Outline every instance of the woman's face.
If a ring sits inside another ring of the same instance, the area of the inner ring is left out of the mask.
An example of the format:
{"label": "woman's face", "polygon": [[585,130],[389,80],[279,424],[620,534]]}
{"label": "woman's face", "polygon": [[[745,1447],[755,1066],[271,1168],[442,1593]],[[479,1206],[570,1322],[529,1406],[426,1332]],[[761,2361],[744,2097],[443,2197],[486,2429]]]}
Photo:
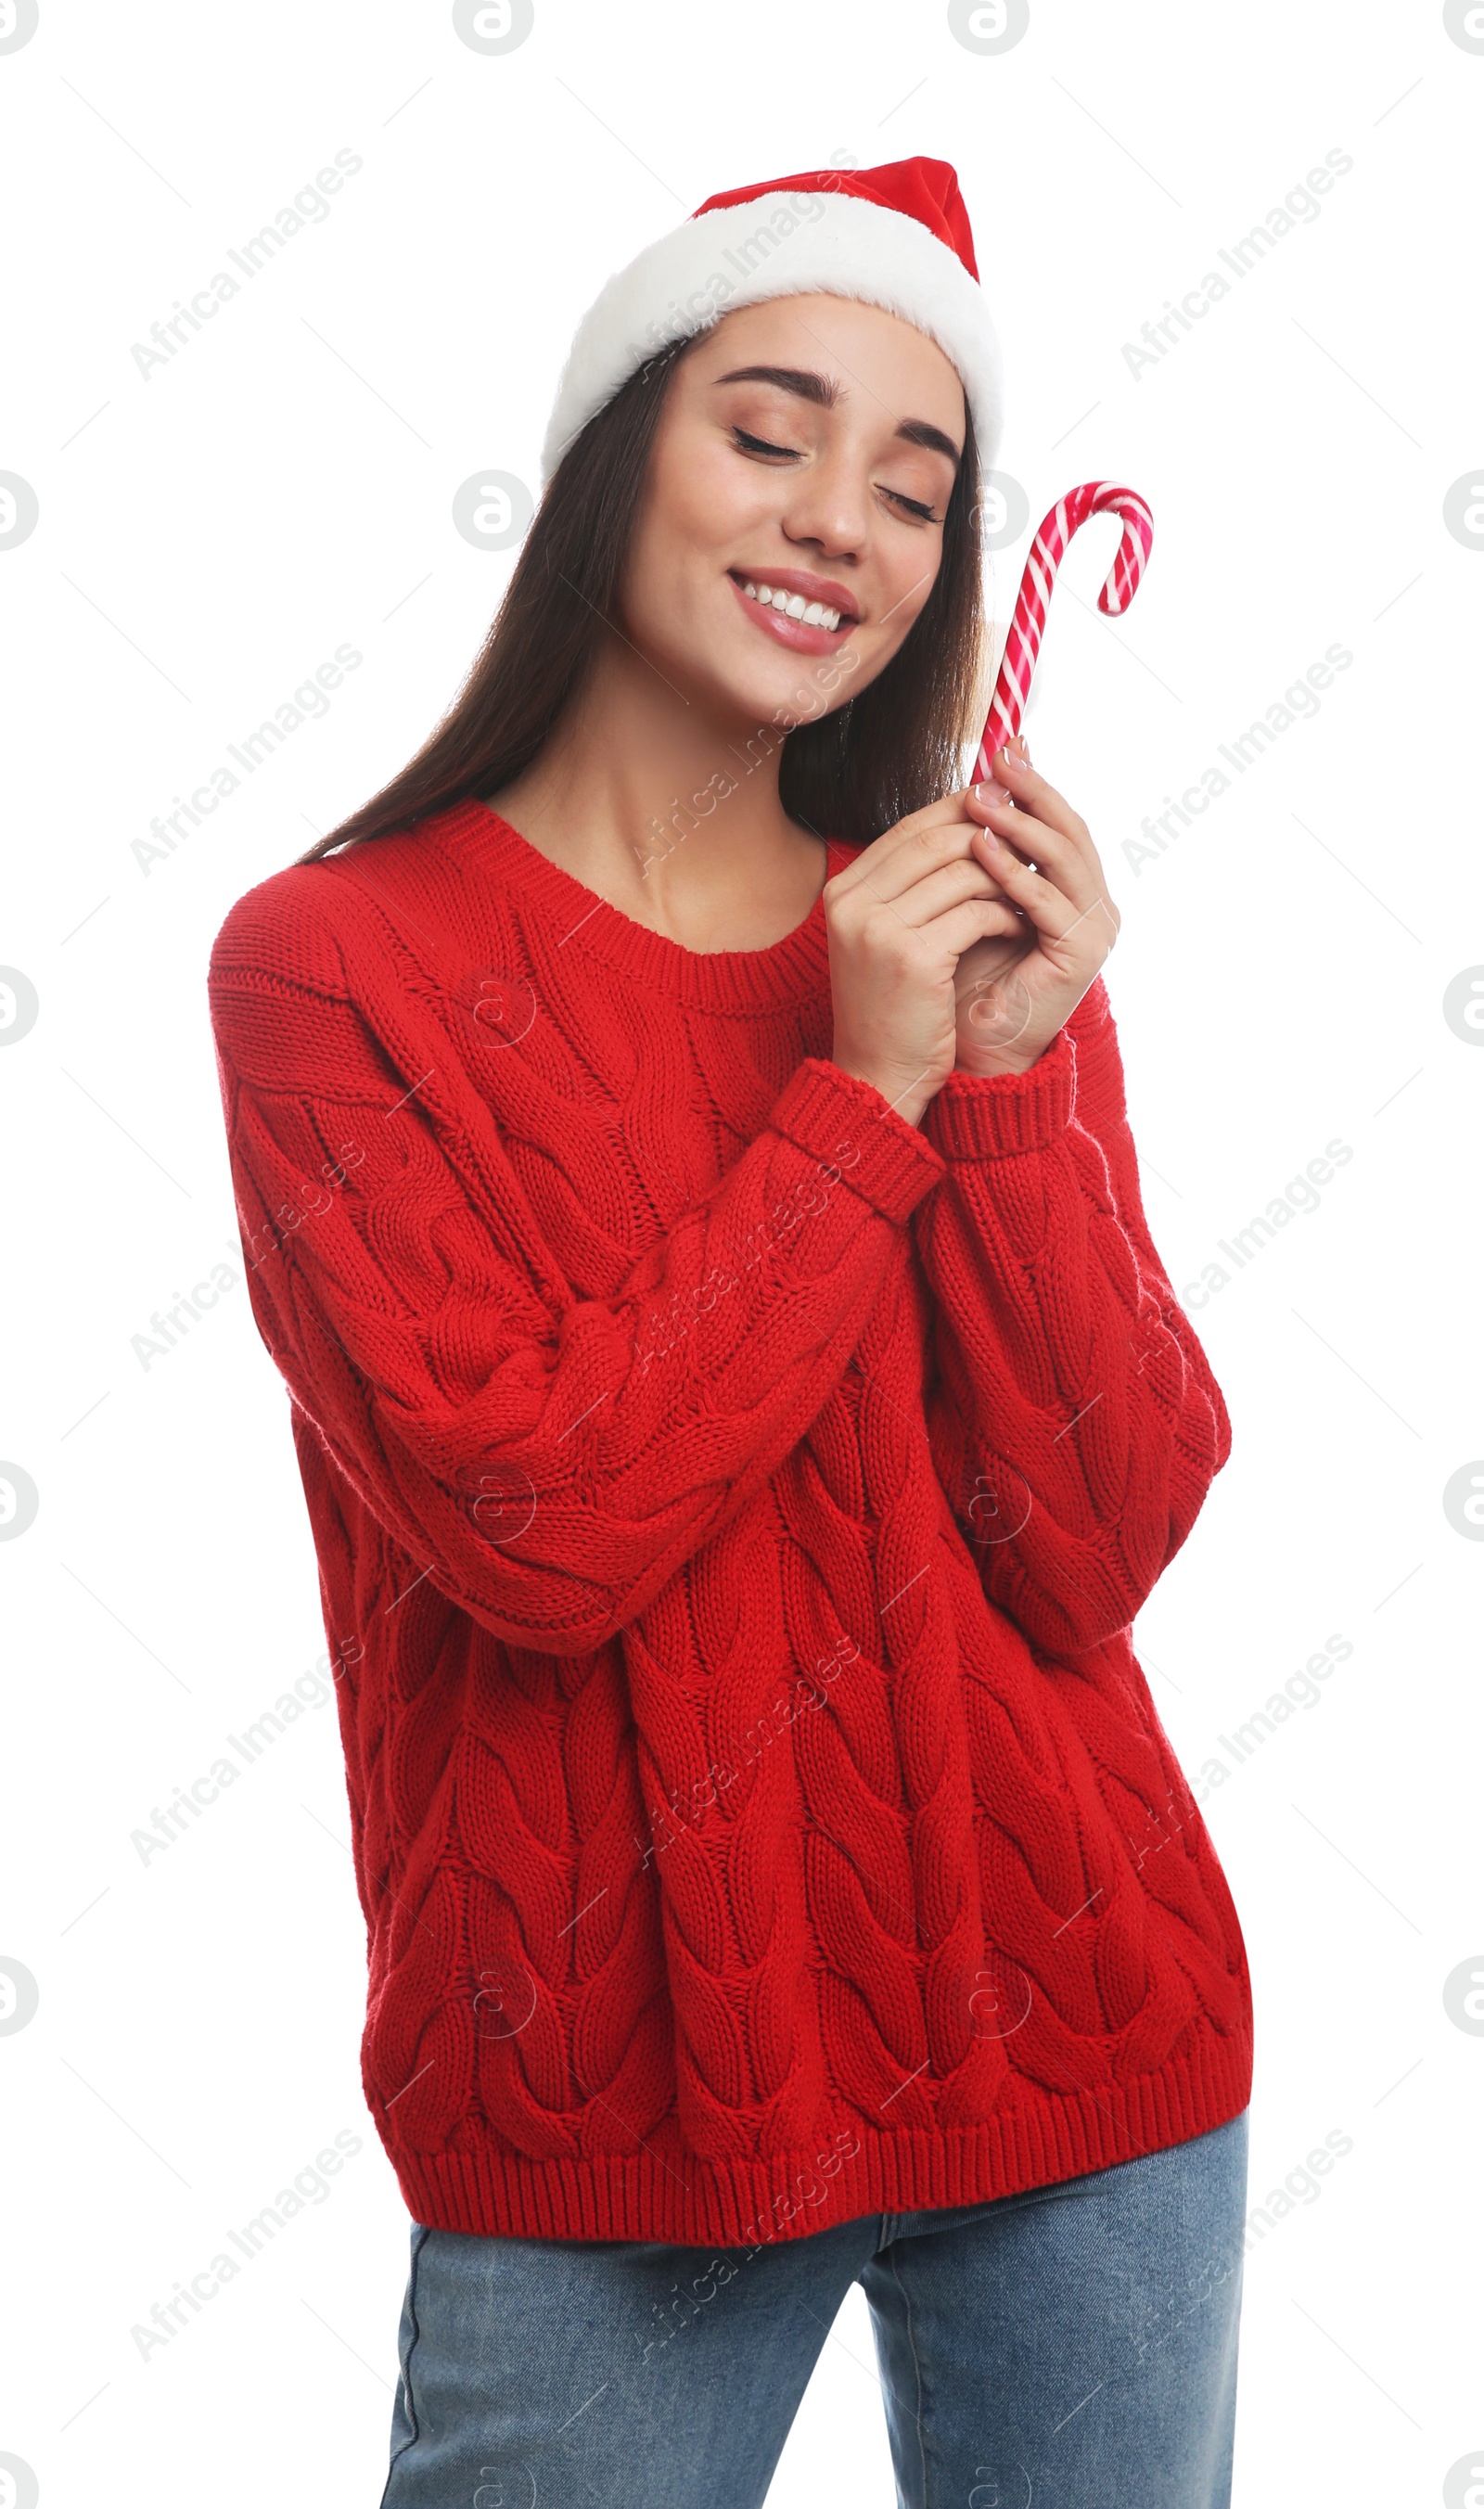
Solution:
{"label": "woman's face", "polygon": [[690,701],[752,727],[826,714],[876,676],[896,653],[929,596],[941,560],[944,519],[965,435],[965,396],[954,366],[927,336],[889,313],[834,295],[816,293],[741,309],[722,318],[676,365],[660,417],[627,564],[622,624],[635,649]]}

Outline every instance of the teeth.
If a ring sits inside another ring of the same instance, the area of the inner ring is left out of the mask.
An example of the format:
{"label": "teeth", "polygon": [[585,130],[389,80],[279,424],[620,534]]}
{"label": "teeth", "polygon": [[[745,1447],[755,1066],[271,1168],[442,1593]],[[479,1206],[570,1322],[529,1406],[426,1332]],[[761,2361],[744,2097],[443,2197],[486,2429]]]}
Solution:
{"label": "teeth", "polygon": [[818,602],[805,603],[802,597],[746,580],[743,587],[746,594],[763,607],[772,607],[806,624],[821,626],[833,632],[839,624],[840,613]]}

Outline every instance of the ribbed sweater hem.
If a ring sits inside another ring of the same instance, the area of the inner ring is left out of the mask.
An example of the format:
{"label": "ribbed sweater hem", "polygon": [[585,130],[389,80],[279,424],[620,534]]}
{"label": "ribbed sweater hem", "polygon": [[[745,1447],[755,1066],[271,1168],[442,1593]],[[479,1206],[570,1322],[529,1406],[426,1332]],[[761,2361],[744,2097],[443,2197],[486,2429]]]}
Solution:
{"label": "ribbed sweater hem", "polygon": [[872,2212],[898,2213],[986,2202],[1177,2145],[1229,2122],[1249,2101],[1252,2074],[1251,2036],[1221,2037],[1207,2026],[1194,2025],[1179,2047],[1153,2073],[1056,2095],[1020,2079],[1013,2104],[974,2126],[873,2132],[852,2111],[825,2120],[808,2148],[762,2162],[704,2162],[683,2150],[534,2160],[516,2153],[487,2131],[464,2150],[419,2153],[399,2149],[383,2134],[409,2212],[421,2225],[467,2234],[655,2241],[710,2247],[748,2247],[804,2235]]}

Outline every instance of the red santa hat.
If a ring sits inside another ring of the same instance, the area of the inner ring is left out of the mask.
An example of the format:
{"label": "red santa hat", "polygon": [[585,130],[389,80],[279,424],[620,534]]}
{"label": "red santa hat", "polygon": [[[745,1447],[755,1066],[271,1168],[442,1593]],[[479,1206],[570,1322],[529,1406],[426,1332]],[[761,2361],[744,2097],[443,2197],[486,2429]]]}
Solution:
{"label": "red santa hat", "polygon": [[734,308],[793,294],[828,292],[881,307],[931,337],[955,366],[967,395],[982,465],[992,467],[1002,429],[1004,366],[980,282],[970,224],[953,168],[943,160],[919,157],[867,169],[822,169],[715,194],[687,220],[648,246],[608,281],[580,322],[563,372],[541,453],[545,481],[581,430],[632,374],[661,350],[700,331]]}

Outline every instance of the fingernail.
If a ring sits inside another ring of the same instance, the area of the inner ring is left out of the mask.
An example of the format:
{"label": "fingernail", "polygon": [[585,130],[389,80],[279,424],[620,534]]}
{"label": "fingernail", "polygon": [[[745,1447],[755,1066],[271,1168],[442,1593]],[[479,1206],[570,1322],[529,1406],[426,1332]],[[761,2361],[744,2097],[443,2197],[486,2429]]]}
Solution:
{"label": "fingernail", "polygon": [[987,779],[977,784],[973,787],[976,796],[981,802],[992,805],[1002,805],[1010,802],[1011,797],[1007,789],[992,779]]}
{"label": "fingernail", "polygon": [[1022,736],[1018,736],[1015,743],[1006,745],[1000,753],[999,764],[1002,769],[1007,768],[1014,771],[1024,770],[1029,765],[1029,752]]}

